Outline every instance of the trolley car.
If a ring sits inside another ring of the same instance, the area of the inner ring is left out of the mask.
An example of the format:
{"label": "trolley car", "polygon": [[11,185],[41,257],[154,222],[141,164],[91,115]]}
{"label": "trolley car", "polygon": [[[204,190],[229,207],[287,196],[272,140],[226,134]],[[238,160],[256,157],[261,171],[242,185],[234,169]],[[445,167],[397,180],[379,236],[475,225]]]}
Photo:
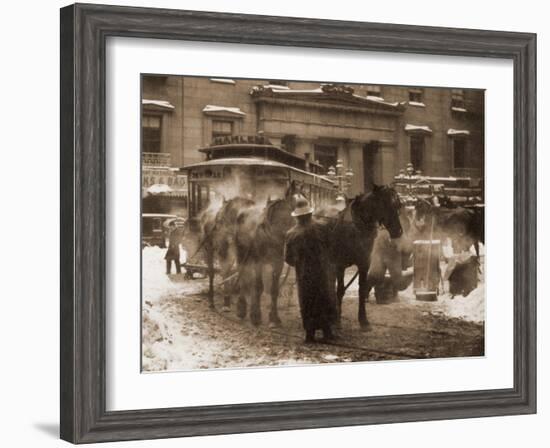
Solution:
{"label": "trolley car", "polygon": [[297,189],[308,198],[314,207],[321,207],[332,203],[336,195],[336,186],[334,182],[321,174],[322,166],[317,163],[298,156],[270,143],[265,137],[246,137],[239,136],[214,141],[213,145],[198,150],[206,155],[205,161],[188,165],[180,169],[188,176],[188,217],[195,218],[215,197],[231,198],[237,196],[247,197],[259,203],[269,198],[274,199],[282,196],[293,182]]}

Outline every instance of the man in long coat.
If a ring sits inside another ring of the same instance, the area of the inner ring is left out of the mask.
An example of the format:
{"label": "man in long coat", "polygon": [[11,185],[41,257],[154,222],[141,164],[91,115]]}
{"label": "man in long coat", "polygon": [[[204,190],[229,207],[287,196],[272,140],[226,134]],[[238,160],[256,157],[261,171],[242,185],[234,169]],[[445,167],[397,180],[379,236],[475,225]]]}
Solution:
{"label": "man in long coat", "polygon": [[297,224],[289,230],[286,237],[285,260],[289,265],[295,267],[301,316],[306,335],[305,342],[315,342],[315,333],[318,329],[322,330],[324,339],[329,340],[333,338],[331,326],[336,317],[335,294],[335,273],[330,256],[330,241],[327,227],[316,221],[312,217],[313,209],[305,199],[298,199],[293,215],[297,220]]}
{"label": "man in long coat", "polygon": [[172,261],[174,262],[177,274],[181,273],[180,254],[180,250],[179,245],[181,241],[181,233],[177,227],[174,221],[169,222],[168,238],[169,242],[167,251],[165,256],[166,264],[166,274],[170,275],[171,271],[171,265]]}

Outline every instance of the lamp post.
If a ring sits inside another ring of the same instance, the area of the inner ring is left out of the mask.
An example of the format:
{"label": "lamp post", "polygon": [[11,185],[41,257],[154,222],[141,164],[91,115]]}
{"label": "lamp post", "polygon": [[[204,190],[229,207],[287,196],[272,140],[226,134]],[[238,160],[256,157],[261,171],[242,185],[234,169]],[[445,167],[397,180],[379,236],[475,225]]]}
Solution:
{"label": "lamp post", "polygon": [[331,181],[336,182],[337,190],[337,196],[344,196],[347,191],[351,185],[351,181],[354,174],[351,166],[344,170],[344,165],[342,160],[338,159],[335,167],[331,165],[328,170],[327,175]]}

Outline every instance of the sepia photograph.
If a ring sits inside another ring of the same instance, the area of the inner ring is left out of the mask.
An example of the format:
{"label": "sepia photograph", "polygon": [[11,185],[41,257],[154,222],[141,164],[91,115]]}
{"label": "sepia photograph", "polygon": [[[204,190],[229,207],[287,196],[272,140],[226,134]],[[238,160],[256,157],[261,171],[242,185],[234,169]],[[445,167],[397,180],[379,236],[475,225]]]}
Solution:
{"label": "sepia photograph", "polygon": [[143,373],[204,369],[269,367],[337,363],[476,357],[485,356],[485,93],[484,89],[373,84],[335,83],[316,80],[246,79],[154,74],[141,74],[141,368]]}

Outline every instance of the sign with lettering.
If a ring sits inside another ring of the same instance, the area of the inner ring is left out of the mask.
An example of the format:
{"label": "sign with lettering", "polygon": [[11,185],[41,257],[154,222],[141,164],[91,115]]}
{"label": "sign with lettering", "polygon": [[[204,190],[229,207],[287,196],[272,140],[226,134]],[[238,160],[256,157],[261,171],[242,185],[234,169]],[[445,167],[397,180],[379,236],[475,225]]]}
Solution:
{"label": "sign with lettering", "polygon": [[212,146],[228,144],[254,144],[271,145],[270,141],[267,137],[260,135],[227,135],[225,136],[220,136],[213,139],[211,144]]}
{"label": "sign with lettering", "polygon": [[167,169],[142,169],[142,187],[147,188],[156,184],[167,185],[174,190],[180,190],[187,191],[187,175],[179,174]]}

